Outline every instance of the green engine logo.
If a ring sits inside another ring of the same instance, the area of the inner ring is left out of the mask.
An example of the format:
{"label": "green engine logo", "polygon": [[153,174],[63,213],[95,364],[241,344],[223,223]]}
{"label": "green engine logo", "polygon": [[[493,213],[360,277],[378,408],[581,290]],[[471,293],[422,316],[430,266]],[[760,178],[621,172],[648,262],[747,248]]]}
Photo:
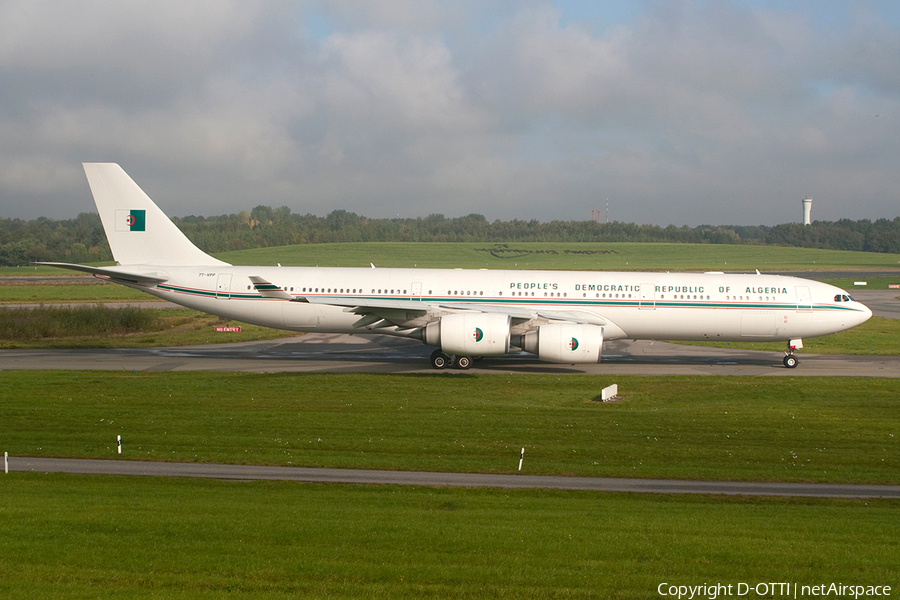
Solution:
{"label": "green engine logo", "polygon": [[569,341],[568,346],[571,351],[575,351],[579,347],[579,343],[577,339],[573,337],[573,338]]}
{"label": "green engine logo", "polygon": [[484,335],[482,330],[480,328],[476,328],[470,333],[470,337],[476,342],[480,342],[483,339]]}

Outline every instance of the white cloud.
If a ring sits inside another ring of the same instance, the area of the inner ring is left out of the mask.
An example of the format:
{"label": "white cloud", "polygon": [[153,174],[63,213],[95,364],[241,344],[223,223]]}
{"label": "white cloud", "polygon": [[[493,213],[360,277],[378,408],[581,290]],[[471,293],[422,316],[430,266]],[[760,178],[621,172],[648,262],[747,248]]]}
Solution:
{"label": "white cloud", "polygon": [[91,208],[79,164],[83,160],[118,160],[144,186],[174,200],[180,213],[217,214],[268,203],[323,214],[340,207],[373,216],[484,213],[490,218],[582,219],[609,195],[619,221],[769,223],[796,219],[793,195],[821,192],[854,201],[842,203],[851,218],[896,216],[896,191],[893,187],[900,108],[900,33],[881,7],[841,7],[840,18],[822,19],[820,3],[795,2],[790,10],[734,1],[649,3],[625,22],[580,22],[544,0],[487,3],[398,0],[362,2],[160,1],[149,2],[0,0],[0,215],[65,216]]}

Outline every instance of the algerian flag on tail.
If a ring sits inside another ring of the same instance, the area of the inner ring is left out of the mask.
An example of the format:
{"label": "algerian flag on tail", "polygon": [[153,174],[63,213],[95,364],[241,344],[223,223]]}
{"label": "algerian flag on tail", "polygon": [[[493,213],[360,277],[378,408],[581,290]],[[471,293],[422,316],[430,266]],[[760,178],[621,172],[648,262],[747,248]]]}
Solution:
{"label": "algerian flag on tail", "polygon": [[138,231],[142,232],[146,230],[146,211],[141,209],[136,209],[132,210],[116,210],[116,231]]}

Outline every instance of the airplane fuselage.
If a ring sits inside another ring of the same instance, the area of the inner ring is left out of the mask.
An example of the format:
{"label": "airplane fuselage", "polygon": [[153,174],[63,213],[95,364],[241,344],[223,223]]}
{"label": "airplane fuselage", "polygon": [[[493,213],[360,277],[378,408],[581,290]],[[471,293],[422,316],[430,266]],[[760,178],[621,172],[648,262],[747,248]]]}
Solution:
{"label": "airplane fuselage", "polygon": [[[401,301],[448,307],[520,308],[540,318],[540,312],[593,314],[604,321],[604,339],[746,340],[777,341],[814,337],[848,329],[866,320],[871,314],[866,307],[850,299],[843,290],[820,282],[786,276],[751,274],[478,270],[269,267],[232,266],[212,268],[156,267],[141,265],[141,269],[169,276],[165,283],[132,286],[164,299],[206,312],[249,323],[295,331],[321,331],[339,333],[371,333],[369,326],[354,326],[360,317],[334,305],[296,300],[322,298],[380,302]],[[265,277],[294,299],[265,298],[253,285],[250,276]],[[408,327],[415,327],[417,315],[411,314]],[[392,334],[393,327],[378,332]]]}

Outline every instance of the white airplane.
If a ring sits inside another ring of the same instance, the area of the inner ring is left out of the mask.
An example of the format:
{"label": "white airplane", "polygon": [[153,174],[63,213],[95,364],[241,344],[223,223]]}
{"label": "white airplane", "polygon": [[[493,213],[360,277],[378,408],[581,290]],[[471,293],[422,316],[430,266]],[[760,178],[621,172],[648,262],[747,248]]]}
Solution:
{"label": "white airplane", "polygon": [[802,347],[802,339],[835,333],[865,322],[873,313],[842,290],[820,282],[783,276],[756,274],[567,271],[410,269],[235,266],[209,256],[196,247],[116,163],[84,163],[84,169],[117,266],[96,267],[64,263],[39,263],[85,272],[183,306],[243,322],[292,331],[358,334],[377,333],[416,339],[436,348],[430,359],[434,368],[469,368],[473,358],[504,355],[515,347],[554,363],[599,363],[604,340],[627,339],[743,341],[788,341],[783,365],[791,369],[799,363],[793,351]]}

